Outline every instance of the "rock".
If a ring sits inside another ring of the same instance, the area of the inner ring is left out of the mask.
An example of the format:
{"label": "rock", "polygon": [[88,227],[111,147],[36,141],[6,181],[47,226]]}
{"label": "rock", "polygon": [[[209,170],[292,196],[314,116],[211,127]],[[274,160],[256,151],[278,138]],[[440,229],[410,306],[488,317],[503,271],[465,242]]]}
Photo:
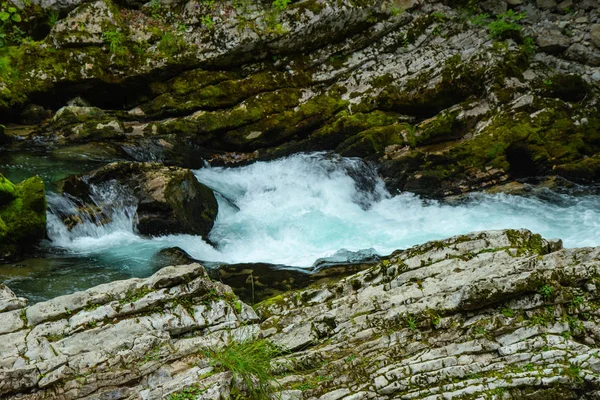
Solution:
{"label": "rock", "polygon": [[67,15],[64,19],[59,20],[52,28],[49,37],[56,47],[82,46],[89,45],[101,45],[105,43],[104,32],[114,29],[117,25],[114,15],[108,5],[103,0],[99,0],[94,2],[85,3],[78,7]]}
{"label": "rock", "polygon": [[540,49],[540,50],[550,54],[559,54],[565,51],[570,46],[570,42],[569,38],[563,35],[558,31],[547,31],[543,32],[540,32],[536,39],[536,42]]}
{"label": "rock", "polygon": [[[61,182],[61,191],[88,201],[95,195],[100,202],[109,200],[101,206],[110,211],[115,196],[126,204],[135,206],[137,210],[138,228],[140,233],[148,235],[160,235],[176,233],[184,233],[200,235],[206,238],[212,228],[217,212],[217,202],[211,189],[199,183],[191,171],[175,167],[166,167],[158,163],[145,163],[115,162],[82,176],[73,176]],[[100,187],[104,187],[110,198],[102,198]]]}
{"label": "rock", "polygon": [[36,137],[40,138],[65,139],[69,145],[75,142],[85,142],[126,138],[124,124],[120,121],[109,115],[99,108],[93,107],[66,106],[59,109],[48,124],[40,128],[35,133]]}
{"label": "rock", "polygon": [[536,0],[537,7],[542,9],[544,10],[548,10],[553,9],[557,7],[557,2],[554,0]]}
{"label": "rock", "polygon": [[497,14],[501,14],[506,12],[507,10],[507,3],[503,1],[488,0],[480,3],[480,5],[484,10],[496,15]]}
{"label": "rock", "polygon": [[600,53],[596,49],[595,51],[580,43],[573,43],[567,50],[565,54],[566,58],[575,61],[592,66],[600,66]]}
{"label": "rock", "polygon": [[[205,269],[199,264],[166,267],[150,278],[114,282],[30,306],[14,303],[9,310],[0,308],[0,318],[8,323],[0,327],[0,395],[31,400],[53,397],[60,386],[62,399],[107,398],[169,398],[226,399],[234,393],[241,398],[252,398],[238,368],[227,361],[217,363],[213,355],[228,352],[229,344],[237,342],[236,364],[264,362],[246,356],[263,342],[277,343],[287,351],[268,356],[262,353],[273,379],[266,388],[276,398],[299,399],[370,399],[421,398],[436,396],[441,386],[445,397],[490,398],[499,393],[516,398],[549,398],[558,391],[565,399],[599,391],[597,351],[600,319],[594,311],[600,301],[594,282],[600,271],[600,248],[563,249],[560,241],[545,239],[526,230],[482,231],[428,243],[395,253],[383,262],[347,277],[288,292],[258,304],[255,310],[238,300],[227,286],[209,279]],[[15,296],[0,285],[0,303]]]}
{"label": "rock", "polygon": [[34,104],[30,104],[21,112],[20,119],[23,124],[35,124],[39,123],[43,121],[51,115],[44,107]]}
{"label": "rock", "polygon": [[36,246],[39,241],[46,237],[46,204],[44,184],[40,177],[33,177],[15,185],[0,174],[0,260],[9,260]]}
{"label": "rock", "polygon": [[595,24],[597,25],[592,26],[590,32],[590,38],[593,44],[598,48],[600,48],[600,24]]}

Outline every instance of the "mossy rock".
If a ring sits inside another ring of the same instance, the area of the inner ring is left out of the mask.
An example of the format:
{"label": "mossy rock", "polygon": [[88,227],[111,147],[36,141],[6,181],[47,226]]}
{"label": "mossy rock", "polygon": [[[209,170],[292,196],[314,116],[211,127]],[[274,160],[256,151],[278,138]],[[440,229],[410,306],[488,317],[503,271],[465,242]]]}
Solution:
{"label": "mossy rock", "polygon": [[[116,182],[124,192],[122,196],[137,208],[138,231],[142,234],[155,236],[180,233],[201,235],[206,239],[211,230],[218,211],[218,205],[212,189],[198,182],[191,170],[174,167],[166,167],[159,163],[151,163],[115,162],[102,167],[82,176],[76,175],[59,182],[59,190],[81,199],[86,203],[93,204],[91,197],[93,186],[101,186],[109,182]],[[101,204],[101,211],[109,216],[113,210],[112,204]],[[77,216],[66,216],[75,222]]]}
{"label": "mossy rock", "polygon": [[46,204],[44,182],[38,177],[32,177],[16,185],[1,177],[3,187],[12,190],[13,199],[6,202],[0,206],[0,259],[10,259],[30,249],[46,236]]}
{"label": "mossy rock", "polygon": [[16,188],[14,184],[7,179],[0,173],[0,206],[6,205],[11,201],[15,199],[16,195]]}

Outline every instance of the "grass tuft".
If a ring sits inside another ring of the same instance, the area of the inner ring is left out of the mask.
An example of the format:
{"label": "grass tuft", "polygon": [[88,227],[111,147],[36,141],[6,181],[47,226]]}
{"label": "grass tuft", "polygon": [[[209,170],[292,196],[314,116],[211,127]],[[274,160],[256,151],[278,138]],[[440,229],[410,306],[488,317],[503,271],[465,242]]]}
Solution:
{"label": "grass tuft", "polygon": [[225,348],[213,350],[207,350],[206,354],[211,360],[211,364],[215,369],[225,371],[230,371],[247,386],[251,399],[268,399],[272,391],[272,384],[277,384],[277,380],[271,375],[271,360],[282,353],[281,349],[269,341],[264,339],[254,340],[250,339],[245,341],[239,342],[233,341]]}

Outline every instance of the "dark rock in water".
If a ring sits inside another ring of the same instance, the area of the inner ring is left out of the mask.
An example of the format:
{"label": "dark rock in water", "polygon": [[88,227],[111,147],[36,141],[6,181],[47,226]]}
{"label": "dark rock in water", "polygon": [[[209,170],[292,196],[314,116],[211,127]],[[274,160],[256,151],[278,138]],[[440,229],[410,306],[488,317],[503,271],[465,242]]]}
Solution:
{"label": "dark rock in water", "polygon": [[152,262],[159,266],[182,265],[190,264],[198,261],[193,258],[186,252],[182,249],[178,247],[170,247],[172,248],[167,248],[160,251],[153,257]]}
{"label": "dark rock in water", "polygon": [[40,177],[33,177],[15,185],[0,174],[0,260],[8,260],[35,246],[46,234],[46,204],[44,184]]}
{"label": "dark rock in water", "polygon": [[114,199],[103,198],[97,188],[110,186],[108,195],[114,197],[116,191],[122,191],[119,196],[124,202],[137,207],[138,229],[141,234],[158,235],[179,233],[196,234],[206,237],[212,228],[217,214],[218,206],[213,191],[198,181],[190,170],[174,167],[166,167],[157,163],[115,162],[93,171],[88,174],[72,176],[59,183],[59,188],[62,192],[81,199],[86,202],[94,202],[102,208],[114,207]]}

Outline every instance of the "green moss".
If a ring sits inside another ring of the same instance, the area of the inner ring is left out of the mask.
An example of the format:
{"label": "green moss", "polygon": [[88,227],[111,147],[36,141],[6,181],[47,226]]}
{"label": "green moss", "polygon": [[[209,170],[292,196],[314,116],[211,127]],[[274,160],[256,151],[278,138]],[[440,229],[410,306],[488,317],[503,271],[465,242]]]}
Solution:
{"label": "green moss", "polygon": [[11,201],[15,198],[16,194],[16,188],[14,184],[7,179],[0,173],[0,206],[4,205]]}
{"label": "green moss", "polygon": [[40,177],[32,177],[14,186],[14,199],[0,207],[0,235],[3,239],[0,248],[0,258],[10,258],[16,256],[20,251],[25,250],[33,246],[41,239],[45,238],[46,226],[46,203],[44,185]]}

